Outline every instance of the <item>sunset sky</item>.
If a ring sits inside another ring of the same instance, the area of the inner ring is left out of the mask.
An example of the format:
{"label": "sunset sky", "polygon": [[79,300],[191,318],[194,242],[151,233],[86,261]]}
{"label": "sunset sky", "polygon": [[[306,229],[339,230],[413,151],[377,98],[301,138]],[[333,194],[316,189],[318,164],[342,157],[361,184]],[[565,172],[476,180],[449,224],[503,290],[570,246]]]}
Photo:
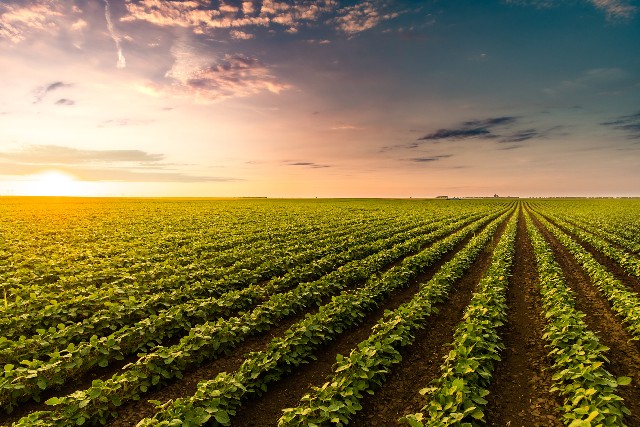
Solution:
{"label": "sunset sky", "polygon": [[640,196],[640,2],[628,0],[385,1],[291,0],[210,1],[118,0],[3,0],[0,4],[0,195],[355,197],[410,197],[506,195],[531,196]]}

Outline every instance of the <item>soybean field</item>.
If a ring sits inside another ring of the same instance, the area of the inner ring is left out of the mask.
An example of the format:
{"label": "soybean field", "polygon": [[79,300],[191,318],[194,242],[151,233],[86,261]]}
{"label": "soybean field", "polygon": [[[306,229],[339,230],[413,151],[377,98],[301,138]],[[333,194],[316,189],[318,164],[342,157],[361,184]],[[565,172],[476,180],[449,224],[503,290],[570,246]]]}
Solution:
{"label": "soybean field", "polygon": [[0,197],[0,426],[261,426],[640,426],[640,199],[302,199],[125,199]]}

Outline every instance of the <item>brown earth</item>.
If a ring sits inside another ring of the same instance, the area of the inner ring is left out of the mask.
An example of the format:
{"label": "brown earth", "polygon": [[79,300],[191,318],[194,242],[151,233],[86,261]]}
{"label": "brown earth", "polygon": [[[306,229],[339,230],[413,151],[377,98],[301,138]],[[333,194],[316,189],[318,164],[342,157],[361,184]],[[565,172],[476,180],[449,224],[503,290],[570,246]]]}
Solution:
{"label": "brown earth", "polygon": [[545,320],[537,287],[538,279],[535,257],[527,232],[523,214],[521,211],[518,226],[514,262],[507,292],[508,317],[505,325],[500,331],[505,347],[501,355],[502,361],[496,365],[485,414],[488,426],[500,427],[505,426],[520,427],[563,426],[556,408],[561,407],[559,399],[548,391],[552,387],[551,372],[544,369],[552,365],[542,337]]}

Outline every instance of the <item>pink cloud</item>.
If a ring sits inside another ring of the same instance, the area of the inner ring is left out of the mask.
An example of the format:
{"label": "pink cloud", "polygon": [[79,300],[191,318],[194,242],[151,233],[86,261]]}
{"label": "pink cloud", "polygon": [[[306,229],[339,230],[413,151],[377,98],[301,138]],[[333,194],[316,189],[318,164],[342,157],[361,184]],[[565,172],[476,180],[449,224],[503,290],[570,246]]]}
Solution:
{"label": "pink cloud", "polygon": [[290,88],[290,86],[277,80],[263,63],[255,58],[237,54],[235,55],[225,55],[223,59],[206,66],[176,66],[165,75],[170,81],[166,84],[150,84],[140,88],[144,92],[158,96],[169,96],[188,97],[199,103],[210,103],[224,100],[229,98],[250,96],[265,91],[277,94],[286,89]]}
{"label": "pink cloud", "polygon": [[337,25],[338,29],[345,33],[351,35],[362,32],[375,27],[381,23],[399,16],[397,12],[386,14],[381,12],[383,5],[376,1],[364,1],[362,3],[342,8],[337,12],[341,15],[333,20]]}
{"label": "pink cloud", "polygon": [[0,4],[0,38],[7,39],[14,43],[19,43],[25,40],[33,33],[46,33],[53,34],[57,33],[60,28],[59,21],[67,14],[71,14],[76,13],[76,8],[72,8],[65,5],[64,2],[48,1],[41,0],[29,2],[22,6],[6,4]]}
{"label": "pink cloud", "polygon": [[222,1],[218,8],[210,8],[208,3],[192,1],[154,0],[143,0],[135,3],[127,3],[126,7],[129,14],[120,20],[125,21],[143,20],[161,26],[173,26],[191,28],[197,33],[203,33],[218,28],[236,28],[261,26],[265,27],[274,24],[284,26],[288,29],[297,27],[303,22],[319,20],[324,13],[334,11],[337,6],[336,0],[298,1],[291,3],[273,0],[255,1],[243,1],[240,6],[235,6]]}

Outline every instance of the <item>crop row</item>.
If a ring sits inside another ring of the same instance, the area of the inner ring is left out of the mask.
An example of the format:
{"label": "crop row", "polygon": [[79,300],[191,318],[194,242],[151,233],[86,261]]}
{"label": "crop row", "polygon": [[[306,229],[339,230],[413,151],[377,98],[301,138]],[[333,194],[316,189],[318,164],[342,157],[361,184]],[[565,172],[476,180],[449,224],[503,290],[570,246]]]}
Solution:
{"label": "crop row", "polygon": [[414,427],[432,426],[439,427],[484,421],[484,407],[488,403],[485,398],[489,393],[488,387],[491,382],[495,363],[500,360],[500,354],[504,347],[498,329],[506,322],[507,316],[506,292],[514,254],[518,216],[514,215],[507,227],[492,256],[491,265],[481,279],[460,323],[454,333],[454,341],[441,369],[442,375],[434,381],[432,386],[422,389],[420,393],[428,396],[428,402],[418,413],[406,415],[401,420]]}
{"label": "crop row", "polygon": [[[160,342],[166,336],[171,336],[194,325],[216,317],[225,316],[249,307],[272,294],[286,290],[295,284],[313,280],[347,262],[367,256],[398,242],[412,238],[441,226],[441,221],[399,233],[395,230],[383,229],[377,230],[359,239],[354,238],[328,248],[319,254],[330,253],[323,258],[297,266],[283,276],[274,278],[264,285],[254,284],[237,291],[231,291],[219,297],[195,299],[152,314],[154,319],[146,318],[129,327],[125,326],[111,335],[123,354],[132,353],[141,349],[150,342]],[[79,343],[88,339],[93,335],[107,335],[119,323],[107,315],[92,316],[93,324],[88,319],[82,322],[41,334],[33,338],[14,341],[0,352],[0,363],[15,363],[20,360],[41,358],[49,352],[60,350],[72,343]]]}
{"label": "crop row", "polygon": [[569,222],[555,216],[552,216],[554,221],[576,236],[582,241],[587,243],[611,259],[615,261],[629,274],[640,278],[640,259],[625,251],[617,248],[611,245],[601,238],[590,232],[585,231]]}
{"label": "crop row", "polygon": [[635,337],[640,337],[640,299],[636,293],[630,291],[611,273],[594,259],[592,255],[565,233],[545,219],[542,215],[536,215],[541,222],[575,258],[585,271],[586,271],[595,287],[602,293],[609,302],[614,311],[624,320],[626,329]]}
{"label": "crop row", "polygon": [[347,356],[338,355],[331,379],[320,387],[315,387],[302,398],[299,407],[285,409],[278,426],[322,425],[329,424],[341,425],[347,424],[350,417],[362,408],[360,402],[364,394],[382,385],[386,374],[401,360],[400,348],[413,344],[415,331],[424,328],[426,319],[436,311],[435,305],[444,301],[451,286],[464,275],[495,233],[499,224],[505,219],[504,215],[475,237],[449,261],[442,266],[427,283],[420,285],[420,289],[410,301],[387,313],[374,327],[370,336],[362,342]]}
{"label": "crop row", "polygon": [[[36,398],[44,390],[53,386],[57,387],[98,365],[105,366],[112,360],[123,359],[123,349],[126,353],[134,352],[141,342],[153,342],[159,329],[163,324],[168,325],[175,324],[175,320],[166,316],[153,316],[132,327],[123,328],[116,334],[100,338],[93,336],[89,342],[85,342],[78,345],[70,345],[65,351],[52,353],[48,361],[35,360],[22,362],[22,366],[17,367],[10,365],[6,365],[0,385],[0,403],[10,409],[21,400],[27,397]],[[419,231],[417,236],[402,245],[406,248],[414,248],[426,239]],[[449,232],[461,224],[457,223],[445,230],[440,228],[435,234]],[[221,303],[233,303],[233,297]],[[168,314],[178,314],[169,310]],[[277,301],[276,295],[271,298]],[[186,325],[187,329],[192,325]],[[237,296],[237,293],[230,296]],[[214,299],[213,306],[216,304]]]}
{"label": "crop row", "polygon": [[626,377],[616,379],[603,367],[607,361],[604,353],[609,349],[602,345],[595,334],[589,329],[582,319],[585,315],[575,308],[575,297],[565,281],[560,267],[554,260],[552,251],[527,215],[527,228],[535,254],[539,279],[539,287],[546,323],[543,337],[551,348],[550,356],[554,362],[552,368],[554,385],[551,391],[559,393],[563,398],[564,403],[562,409],[565,424],[572,426],[594,425],[609,426],[623,426],[623,416],[630,413],[615,392],[615,387],[629,383],[630,379]]}
{"label": "crop row", "polygon": [[[426,268],[438,260],[446,252],[452,249],[460,238],[455,239],[451,236],[418,254],[404,259],[401,265],[394,267],[378,278],[371,280],[362,288],[356,291],[343,293],[324,306],[315,314],[294,325],[280,337],[271,341],[265,350],[251,353],[234,374],[221,373],[211,380],[199,382],[196,393],[192,396],[168,402],[160,407],[162,409],[152,418],[143,420],[137,425],[142,427],[155,426],[166,426],[179,424],[183,426],[199,426],[208,422],[217,425],[228,425],[231,417],[244,398],[266,391],[268,384],[275,381],[294,368],[314,358],[314,351],[324,344],[331,341],[345,330],[361,323],[362,318],[391,292],[407,285]],[[499,221],[502,217],[493,223],[494,228]]]}
{"label": "crop row", "polygon": [[637,201],[629,201],[621,202],[602,200],[589,202],[583,200],[571,202],[567,201],[560,203],[539,202],[531,204],[534,208],[569,220],[575,225],[597,234],[601,237],[614,242],[634,253],[640,254],[640,225],[637,214]]}
{"label": "crop row", "polygon": [[[175,290],[172,301],[176,301],[176,293],[180,293],[185,286],[190,286],[192,282],[199,281],[207,287],[216,288],[210,296],[219,296],[225,284],[230,283],[229,277],[240,277],[241,282],[244,277],[253,274],[259,275],[261,281],[270,275],[283,273],[287,267],[294,265],[298,262],[308,262],[323,252],[331,250],[331,244],[337,236],[348,234],[341,239],[348,242],[349,234],[339,230],[321,236],[304,244],[293,240],[284,246],[278,243],[269,244],[266,249],[269,261],[265,263],[265,253],[261,250],[250,250],[245,252],[246,261],[237,263],[230,267],[213,268],[202,262],[195,270],[190,265],[183,269],[174,271],[152,283],[152,289],[162,289],[165,296],[169,290]],[[20,310],[16,315],[6,310],[4,318],[0,320],[0,332],[9,339],[36,333],[40,329],[54,328],[81,321],[101,309],[106,310],[114,306],[121,310],[123,301],[130,305],[145,299],[143,294],[129,297],[126,301],[119,300],[113,296],[126,291],[117,284],[111,284],[106,290],[100,289],[88,296],[65,298],[63,294],[61,302],[54,300],[49,304],[36,310]],[[187,300],[197,296],[192,292],[190,296],[183,295],[182,300]],[[260,275],[261,270],[267,270],[266,274]],[[138,286],[138,292],[146,286]],[[128,318],[124,316],[118,316],[123,320]]]}
{"label": "crop row", "polygon": [[[319,280],[299,286],[291,291],[273,296],[266,302],[242,316],[205,323],[191,329],[190,333],[177,344],[168,348],[158,347],[154,352],[144,356],[107,381],[96,381],[90,389],[76,392],[68,396],[48,402],[57,406],[54,411],[32,414],[22,422],[29,425],[37,420],[44,425],[56,425],[57,420],[73,419],[80,420],[92,417],[104,421],[120,403],[130,399],[136,399],[153,386],[170,378],[180,377],[185,368],[196,366],[205,360],[214,358],[228,351],[251,334],[268,329],[286,315],[302,310],[321,301],[325,296],[345,287],[366,279],[389,263],[452,231],[456,227],[446,227],[427,236],[417,238],[359,261],[352,262]],[[469,226],[444,240],[459,239],[484,223],[486,219]]]}
{"label": "crop row", "polygon": [[[159,236],[153,243],[156,247],[152,251],[136,238],[126,246],[129,259],[107,252],[98,256],[92,256],[86,261],[91,263],[92,268],[85,271],[76,271],[77,265],[67,266],[64,262],[77,261],[71,253],[52,260],[51,271],[39,271],[40,277],[46,277],[45,286],[34,287],[33,283],[38,281],[29,270],[37,268],[34,264],[30,269],[20,268],[15,270],[10,279],[12,284],[11,293],[16,294],[16,302],[6,308],[8,312],[34,311],[50,304],[50,300],[66,300],[81,297],[91,297],[93,293],[99,292],[106,285],[118,287],[118,293],[110,297],[125,298],[133,293],[144,292],[153,292],[156,288],[152,286],[158,280],[171,275],[174,270],[189,272],[196,266],[206,267],[213,270],[245,260],[247,250],[262,254],[266,253],[279,243],[286,242],[296,235],[297,239],[304,241],[305,237],[319,233],[324,234],[360,226],[360,221],[356,220],[341,224],[332,224],[331,228],[326,225],[308,224],[299,230],[291,229],[246,231],[247,235],[239,237],[230,236],[214,243],[203,239],[211,239],[211,236],[195,230],[186,230],[177,237],[172,235]],[[141,284],[148,284],[148,287],[139,288]]]}

